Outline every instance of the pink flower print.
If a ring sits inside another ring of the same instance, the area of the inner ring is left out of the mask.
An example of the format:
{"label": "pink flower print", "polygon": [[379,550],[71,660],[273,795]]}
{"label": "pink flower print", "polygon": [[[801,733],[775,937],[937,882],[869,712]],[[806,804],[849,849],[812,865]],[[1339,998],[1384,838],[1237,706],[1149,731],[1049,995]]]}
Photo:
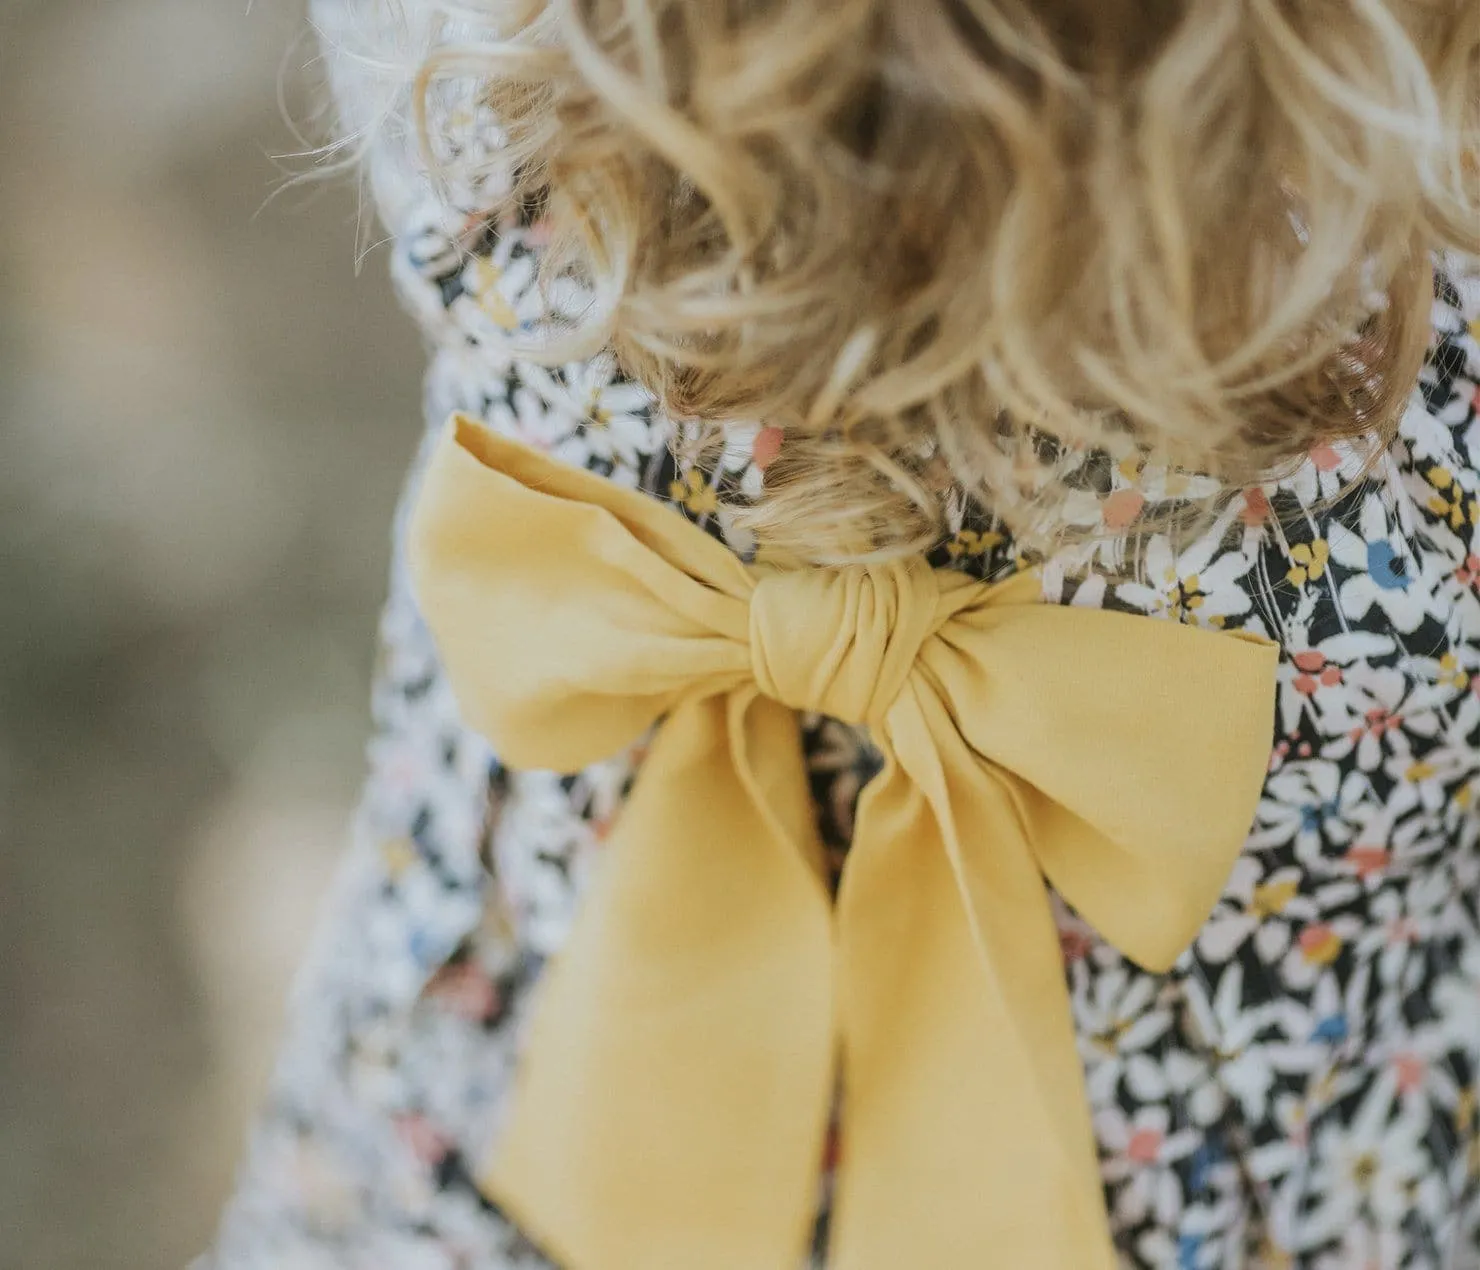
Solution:
{"label": "pink flower print", "polygon": [[1358,878],[1365,880],[1385,870],[1391,861],[1391,853],[1385,846],[1357,844],[1351,847],[1346,854],[1345,859],[1353,868]]}
{"label": "pink flower print", "polygon": [[766,426],[758,431],[752,443],[752,460],[756,467],[764,471],[773,463],[780,453],[784,434],[781,428],[774,426]]}
{"label": "pink flower print", "polygon": [[1365,722],[1350,730],[1350,740],[1359,741],[1366,737],[1380,738],[1387,732],[1401,727],[1402,715],[1380,707],[1372,707],[1365,713]]}
{"label": "pink flower print", "polygon": [[1301,954],[1306,961],[1314,965],[1326,966],[1332,964],[1340,954],[1344,944],[1342,937],[1327,923],[1315,923],[1305,928],[1299,935],[1298,942]]}
{"label": "pink flower print", "polygon": [[1334,471],[1341,466],[1342,458],[1330,444],[1320,444],[1309,451],[1309,458],[1318,471],[1325,472]]}
{"label": "pink flower print", "polygon": [[1125,1154],[1133,1164],[1153,1164],[1159,1157],[1166,1135],[1158,1128],[1141,1128],[1133,1133],[1126,1145]]}
{"label": "pink flower print", "polygon": [[412,1113],[399,1116],[395,1119],[395,1126],[398,1136],[418,1161],[428,1167],[435,1167],[445,1159],[451,1147],[450,1139],[435,1128],[424,1115]]}
{"label": "pink flower print", "polygon": [[1293,682],[1294,689],[1303,695],[1312,696],[1320,686],[1333,686],[1341,683],[1343,679],[1341,667],[1328,662],[1324,654],[1315,650],[1306,650],[1293,655],[1292,660],[1299,673]]}
{"label": "pink flower print", "polygon": [[1102,519],[1106,528],[1113,530],[1124,530],[1135,522],[1145,505],[1145,496],[1138,491],[1133,489],[1122,489],[1109,495],[1102,503]]}
{"label": "pink flower print", "polygon": [[427,996],[445,1004],[450,1009],[463,1017],[480,1022],[495,1016],[501,1004],[501,996],[497,986],[478,964],[470,960],[445,966],[432,977],[426,989]]}
{"label": "pink flower print", "polygon": [[1393,1062],[1395,1081],[1400,1094],[1414,1093],[1422,1087],[1425,1075],[1426,1065],[1421,1057],[1412,1053],[1404,1053],[1396,1056]]}
{"label": "pink flower print", "polygon": [[1240,516],[1244,523],[1251,528],[1255,528],[1265,523],[1269,517],[1272,509],[1267,496],[1261,488],[1255,487],[1244,491],[1244,506]]}
{"label": "pink flower print", "polygon": [[1453,576],[1461,585],[1475,587],[1480,581],[1480,554],[1470,553],[1462,564],[1456,568]]}
{"label": "pink flower print", "polygon": [[1064,963],[1069,966],[1087,957],[1092,947],[1091,937],[1085,931],[1072,927],[1065,927],[1059,929],[1059,940]]}

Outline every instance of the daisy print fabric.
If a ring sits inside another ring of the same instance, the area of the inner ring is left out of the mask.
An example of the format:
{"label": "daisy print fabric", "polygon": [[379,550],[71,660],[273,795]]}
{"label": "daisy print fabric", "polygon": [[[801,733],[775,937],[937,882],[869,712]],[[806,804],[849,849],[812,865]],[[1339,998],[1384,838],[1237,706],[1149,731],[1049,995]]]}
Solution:
{"label": "daisy print fabric", "polygon": [[[1180,1270],[1464,1270],[1480,1266],[1480,529],[1480,273],[1470,262],[1439,260],[1428,361],[1395,441],[1374,463],[1356,449],[1321,445],[1286,480],[1225,492],[1195,477],[1148,469],[1133,455],[1076,456],[1085,476],[1063,513],[1093,540],[1040,562],[1045,600],[1270,637],[1283,649],[1268,775],[1247,845],[1209,922],[1169,974],[1136,969],[1060,903],[1061,945],[1115,1240],[1125,1267]],[[363,803],[316,949],[296,988],[280,1060],[230,1208],[198,1270],[544,1270],[550,1265],[479,1190],[478,1169],[496,1143],[524,1022],[547,959],[558,952],[642,757],[642,746],[578,773],[510,771],[462,724],[410,592],[397,548],[374,691],[376,727]],[[539,225],[487,223],[488,190],[435,186],[391,139],[374,155],[376,191],[393,235],[393,277],[432,349],[426,389],[428,437],[457,409],[574,465],[651,494],[746,556],[754,545],[729,525],[726,504],[757,496],[784,439],[775,427],[731,427],[716,448],[664,419],[608,356],[552,367],[520,355],[521,341],[581,298],[538,285]],[[806,719],[805,744],[819,825],[835,866],[847,856],[857,795],[879,767],[864,735],[831,719]],[[1025,565],[1002,525],[963,498],[932,562],[995,581]],[[1160,506],[1212,497],[1218,513],[1191,542],[1155,531]],[[473,103],[448,100],[445,135],[483,146],[497,131]],[[827,1177],[820,1178],[814,1267],[826,1266]],[[343,0],[318,4],[327,39],[344,32]]]}

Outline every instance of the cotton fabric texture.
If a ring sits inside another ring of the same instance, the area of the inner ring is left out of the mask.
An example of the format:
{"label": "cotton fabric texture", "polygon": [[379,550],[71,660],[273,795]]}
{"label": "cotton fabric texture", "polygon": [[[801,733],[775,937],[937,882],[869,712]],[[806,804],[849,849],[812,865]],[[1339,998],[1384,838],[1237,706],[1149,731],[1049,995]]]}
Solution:
{"label": "cotton fabric texture", "polygon": [[[1368,474],[1351,451],[1321,446],[1287,479],[1250,490],[1207,491],[1193,478],[1143,469],[1129,456],[1086,459],[1076,516],[1113,532],[1089,558],[1048,560],[1039,575],[1043,603],[1129,613],[1138,621],[1250,632],[1279,644],[1275,724],[1253,826],[1225,888],[1190,949],[1166,973],[1143,972],[1056,897],[1053,910],[1112,1237],[1123,1266],[1203,1270],[1466,1270],[1480,1264],[1480,1010],[1480,865],[1475,800],[1480,780],[1480,344],[1480,275],[1465,261],[1439,260],[1428,363],[1394,443]],[[202,1264],[216,1270],[394,1267],[410,1270],[544,1270],[550,1264],[479,1189],[477,1171],[504,1138],[512,1077],[549,956],[560,950],[643,760],[644,743],[572,773],[506,767],[460,715],[397,551],[375,688],[377,726],[362,812],[318,944],[294,995],[282,1058],[221,1236]],[[725,528],[718,491],[754,492],[778,439],[766,428],[734,429],[718,473],[697,472],[682,461],[685,437],[604,359],[549,370],[517,358],[509,342],[553,304],[533,287],[539,228],[485,224],[480,190],[436,191],[393,137],[376,154],[376,186],[393,235],[392,270],[431,347],[426,455],[453,411],[634,491],[749,558],[751,544]],[[858,792],[878,773],[880,758],[845,722],[813,715],[800,734],[819,840],[834,873],[853,843]],[[1014,545],[988,515],[963,505],[931,563],[991,583],[1022,573]],[[1221,512],[1207,534],[1179,549],[1141,525],[1162,501],[1213,492]],[[448,132],[475,148],[489,135],[473,104],[446,101]],[[828,1235],[829,1171],[817,1193],[817,1266]],[[696,841],[709,831],[709,811],[695,800],[679,810]],[[348,38],[338,1],[318,7],[325,30]]]}

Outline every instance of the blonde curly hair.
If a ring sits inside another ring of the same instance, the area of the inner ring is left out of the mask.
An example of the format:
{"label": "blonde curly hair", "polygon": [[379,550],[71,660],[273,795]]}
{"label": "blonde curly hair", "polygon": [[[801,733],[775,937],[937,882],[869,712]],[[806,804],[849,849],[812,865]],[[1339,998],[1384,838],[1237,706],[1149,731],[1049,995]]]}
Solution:
{"label": "blonde curly hair", "polygon": [[1413,388],[1427,337],[1435,249],[1480,250],[1480,5],[1466,0],[463,0],[457,32],[425,61],[420,84],[471,75],[501,128],[499,162],[512,165],[507,202],[535,207],[553,232],[547,268],[577,278],[593,297],[561,353],[607,345],[674,419],[779,424],[786,438],[760,501],[743,516],[768,544],[820,561],[918,550],[937,542],[950,490],[977,497],[1027,542],[1053,537],[1064,456],[1110,446],[1213,475],[1231,487],[1260,481],[1329,439],[1388,436]]}

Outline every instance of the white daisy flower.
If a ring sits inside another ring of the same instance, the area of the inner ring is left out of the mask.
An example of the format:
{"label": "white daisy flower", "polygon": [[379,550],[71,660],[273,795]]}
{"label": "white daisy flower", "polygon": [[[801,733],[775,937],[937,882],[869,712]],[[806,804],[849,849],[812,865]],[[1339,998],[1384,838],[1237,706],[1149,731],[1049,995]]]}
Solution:
{"label": "white daisy flower", "polygon": [[1259,960],[1265,963],[1277,961],[1290,948],[1292,924],[1308,922],[1318,915],[1312,898],[1300,895],[1301,870],[1290,866],[1267,874],[1260,858],[1248,852],[1238,858],[1220,903],[1199,934],[1196,946],[1199,956],[1219,964],[1227,962],[1244,942],[1252,937]]}
{"label": "white daisy flower", "polygon": [[1210,985],[1201,973],[1192,975],[1185,984],[1185,998],[1200,1040],[1216,1053],[1216,1076],[1220,1083],[1237,1099],[1247,1115],[1255,1120],[1262,1117],[1276,1073],[1273,1063],[1278,1047],[1263,1037],[1274,1019],[1274,1006],[1267,998],[1246,1003],[1244,989],[1244,968],[1240,962],[1233,962],[1221,973],[1215,994],[1209,995]]}
{"label": "white daisy flower", "polygon": [[1389,1070],[1374,1081],[1350,1123],[1334,1122],[1316,1129],[1313,1141],[1312,1193],[1323,1197],[1320,1205],[1297,1234],[1304,1248],[1316,1247],[1358,1227],[1360,1217],[1369,1214],[1374,1230],[1399,1233],[1413,1203],[1413,1189],[1428,1167],[1423,1145],[1429,1118],[1404,1112],[1398,1104],[1396,1078]]}
{"label": "white daisy flower", "polygon": [[1400,633],[1411,634],[1421,625],[1433,602],[1432,588],[1417,573],[1411,547],[1390,520],[1379,490],[1363,494],[1359,533],[1338,522],[1331,523],[1327,535],[1332,559],[1352,574],[1339,585],[1340,606],[1350,621],[1360,622],[1375,604]]}
{"label": "white daisy flower", "polygon": [[1121,1107],[1106,1107],[1094,1115],[1096,1137],[1109,1156],[1102,1162],[1102,1176],[1112,1189],[1114,1214],[1118,1224],[1136,1225],[1150,1217],[1160,1226],[1174,1226],[1181,1214],[1183,1202],[1182,1187],[1170,1165],[1191,1155],[1203,1138],[1200,1131],[1190,1126],[1171,1131],[1169,1110],[1164,1106],[1141,1106],[1129,1117]]}
{"label": "white daisy flower", "polygon": [[521,332],[531,331],[547,314],[547,304],[539,288],[536,259],[530,252],[514,250],[517,240],[514,236],[501,236],[491,255],[472,255],[460,276],[465,295],[448,308],[479,343],[496,345]]}
{"label": "white daisy flower", "polygon": [[1086,1066],[1087,1088],[1092,1106],[1113,1105],[1121,1078],[1125,1079],[1139,1098],[1158,1098],[1165,1092],[1165,1077],[1156,1060],[1146,1053],[1171,1030],[1172,1012],[1157,1000],[1160,985],[1157,979],[1123,964],[1101,970],[1086,993],[1075,1001],[1080,1051]]}
{"label": "white daisy flower", "polygon": [[1311,449],[1304,463],[1288,477],[1277,482],[1277,488],[1293,494],[1304,508],[1312,508],[1337,496],[1344,489],[1363,475],[1367,457],[1351,442],[1320,443]]}
{"label": "white daisy flower", "polygon": [[1252,605],[1243,580],[1253,567],[1253,560],[1233,550],[1216,555],[1219,539],[1210,532],[1189,547],[1179,556],[1174,556],[1167,536],[1161,533],[1150,540],[1145,553],[1143,580],[1118,584],[1114,592],[1119,600],[1147,613],[1197,625],[1219,627],[1228,618],[1246,614]]}
{"label": "white daisy flower", "polygon": [[1324,856],[1328,844],[1340,845],[1354,841],[1383,807],[1376,797],[1369,777],[1363,771],[1346,771],[1334,760],[1313,757],[1291,761],[1268,777],[1249,840],[1250,851],[1261,851],[1293,846],[1302,859]]}

